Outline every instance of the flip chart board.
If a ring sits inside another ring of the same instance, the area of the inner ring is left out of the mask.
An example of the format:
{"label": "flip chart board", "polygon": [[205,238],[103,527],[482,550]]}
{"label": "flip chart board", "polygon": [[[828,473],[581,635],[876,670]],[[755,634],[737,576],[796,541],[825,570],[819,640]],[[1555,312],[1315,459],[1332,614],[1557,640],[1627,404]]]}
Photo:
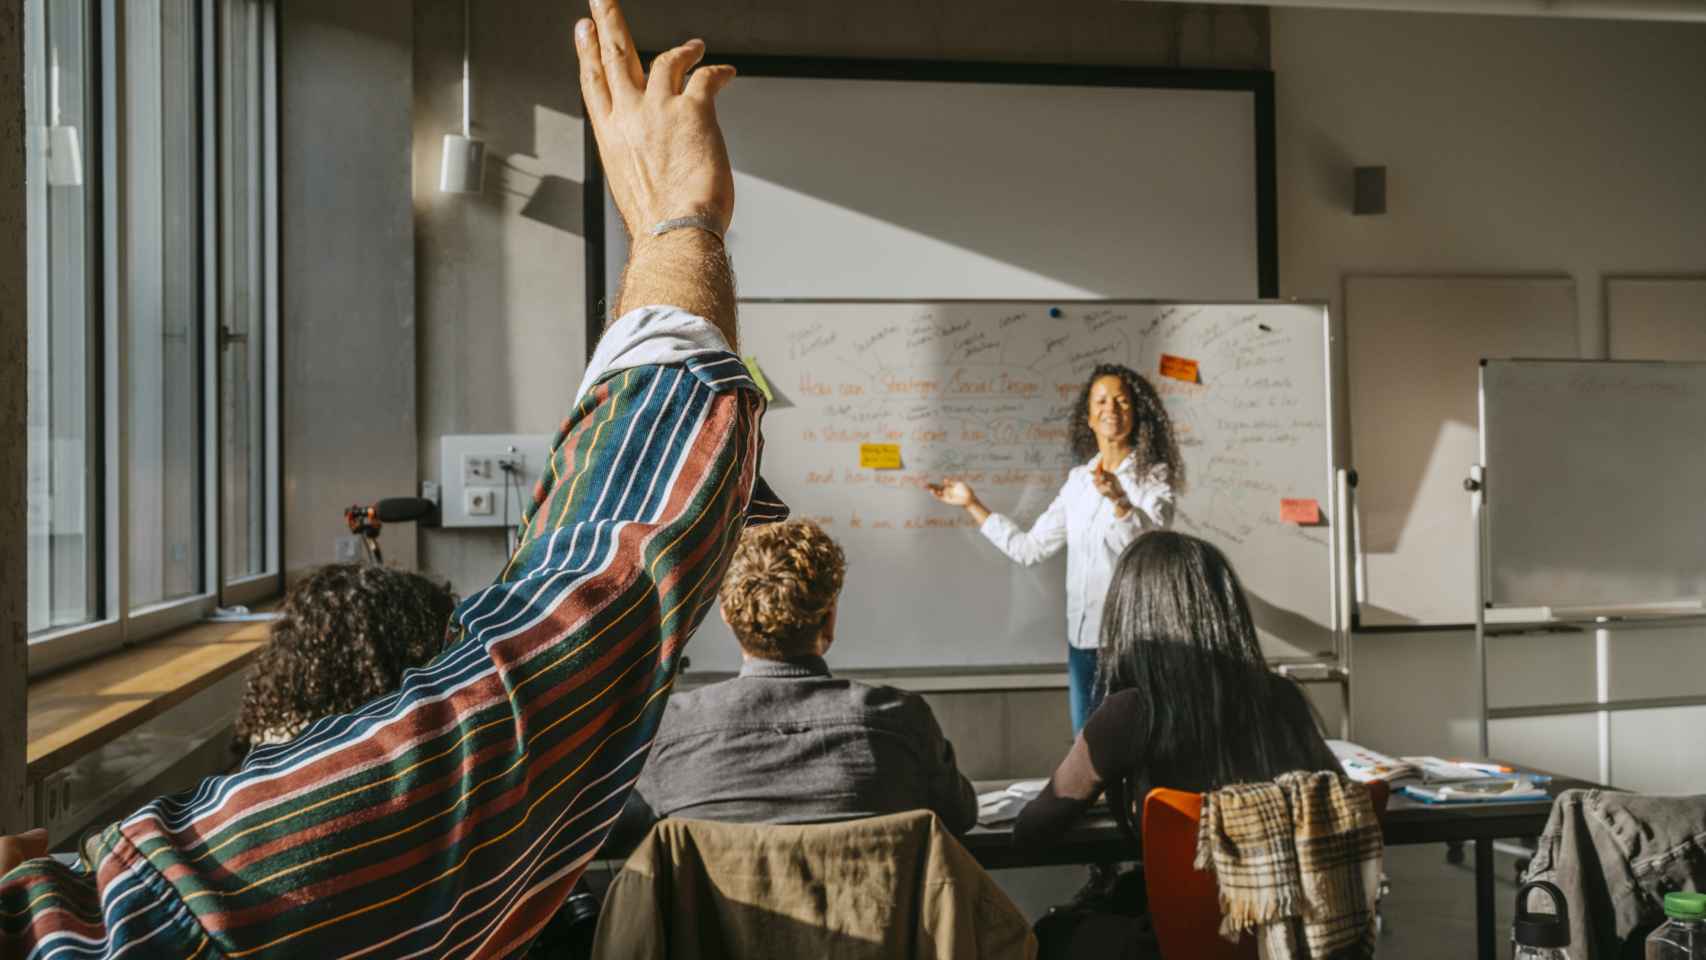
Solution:
{"label": "flip chart board", "polygon": [[1485,470],[1487,601],[1491,606],[1568,607],[1678,602],[1706,599],[1706,512],[1701,509],[1702,478],[1706,478],[1706,445],[1699,442],[1706,419],[1706,363],[1488,360],[1481,369],[1481,455]]}
{"label": "flip chart board", "polygon": [[[1028,569],[1011,562],[981,536],[965,511],[936,502],[923,486],[952,474],[967,479],[987,505],[1028,527],[1055,497],[1070,466],[1066,421],[1091,370],[1101,362],[1126,363],[1156,384],[1176,425],[1187,472],[1173,527],[1219,544],[1243,579],[1270,656],[1312,659],[1335,648],[1335,571],[1326,307],[1320,305],[1239,303],[908,301],[749,301],[741,303],[741,349],[764,373],[775,397],[765,418],[762,473],[799,517],[818,521],[845,549],[849,566],[830,661],[837,666],[871,668],[1060,664],[1065,647],[1065,552]],[[689,649],[696,669],[725,670],[739,666],[738,647],[714,615]],[[1190,379],[1161,375],[1162,356],[1192,364]],[[872,444],[894,448],[875,458]]]}

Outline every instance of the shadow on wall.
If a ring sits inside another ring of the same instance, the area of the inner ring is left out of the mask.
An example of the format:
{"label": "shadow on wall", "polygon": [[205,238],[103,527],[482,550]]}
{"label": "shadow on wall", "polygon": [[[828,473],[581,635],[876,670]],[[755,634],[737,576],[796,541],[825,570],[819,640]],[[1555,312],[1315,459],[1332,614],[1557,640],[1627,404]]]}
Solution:
{"label": "shadow on wall", "polygon": [[582,184],[555,175],[547,174],[538,178],[536,187],[526,199],[521,211],[522,215],[548,226],[579,236],[584,233]]}

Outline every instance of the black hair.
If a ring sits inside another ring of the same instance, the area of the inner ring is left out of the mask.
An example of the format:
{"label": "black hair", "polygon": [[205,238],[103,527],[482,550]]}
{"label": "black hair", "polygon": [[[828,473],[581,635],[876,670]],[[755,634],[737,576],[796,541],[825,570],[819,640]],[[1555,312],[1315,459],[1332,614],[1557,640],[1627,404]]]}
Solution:
{"label": "black hair", "polygon": [[1126,549],[1115,568],[1103,615],[1097,683],[1109,694],[1136,689],[1140,711],[1146,711],[1148,737],[1132,775],[1110,787],[1112,805],[1123,818],[1131,815],[1130,801],[1141,802],[1148,770],[1193,771],[1200,784],[1154,784],[1196,789],[1270,778],[1316,760],[1322,753],[1318,730],[1283,719],[1312,712],[1278,700],[1288,695],[1302,702],[1302,693],[1271,676],[1241,583],[1225,556],[1213,544],[1185,534],[1164,530],[1145,533]]}
{"label": "black hair", "polygon": [[404,670],[426,664],[446,646],[448,624],[457,599],[448,586],[410,572],[373,565],[335,564],[316,569],[288,590],[267,642],[258,655],[237,715],[234,748],[241,752],[269,738],[293,736],[321,717],[348,712],[399,687]]}
{"label": "black hair", "polygon": [[[1092,386],[1102,377],[1113,376],[1120,380],[1132,401],[1132,432],[1128,440],[1137,458],[1140,475],[1158,465],[1166,465],[1168,484],[1176,494],[1185,491],[1185,470],[1170,418],[1154,386],[1139,373],[1124,365],[1104,363],[1096,366],[1087,379],[1075,403],[1067,412],[1069,445],[1074,461],[1081,462],[1096,454],[1099,449],[1096,437],[1089,423],[1087,414]],[[1116,465],[1103,465],[1110,469]]]}

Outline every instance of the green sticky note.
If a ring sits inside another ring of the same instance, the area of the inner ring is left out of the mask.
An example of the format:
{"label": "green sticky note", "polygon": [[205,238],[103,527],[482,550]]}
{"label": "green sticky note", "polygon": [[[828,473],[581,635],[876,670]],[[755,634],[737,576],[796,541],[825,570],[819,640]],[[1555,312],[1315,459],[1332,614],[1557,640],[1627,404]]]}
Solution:
{"label": "green sticky note", "polygon": [[760,369],[755,357],[748,355],[742,357],[743,362],[756,385],[767,402],[774,401],[773,393],[764,375]]}

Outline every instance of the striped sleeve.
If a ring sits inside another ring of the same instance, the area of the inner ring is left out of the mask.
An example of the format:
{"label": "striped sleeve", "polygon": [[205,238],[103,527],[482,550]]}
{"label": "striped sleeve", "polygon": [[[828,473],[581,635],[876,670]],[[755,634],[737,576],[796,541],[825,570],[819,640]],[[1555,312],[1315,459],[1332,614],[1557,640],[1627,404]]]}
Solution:
{"label": "striped sleeve", "polygon": [[554,442],[547,474],[525,515],[520,546],[497,582],[467,598],[455,612],[458,641],[428,667],[406,673],[401,689],[350,714],[320,720],[292,742],[255,750],[239,771],[147,806],[104,834],[98,876],[92,878],[34,860],[0,880],[0,957],[498,957],[518,954],[555,911],[599,846],[645,761],[683,646],[707,611],[744,522],[757,478],[762,398],[727,354],[619,371],[599,383],[580,401]]}

